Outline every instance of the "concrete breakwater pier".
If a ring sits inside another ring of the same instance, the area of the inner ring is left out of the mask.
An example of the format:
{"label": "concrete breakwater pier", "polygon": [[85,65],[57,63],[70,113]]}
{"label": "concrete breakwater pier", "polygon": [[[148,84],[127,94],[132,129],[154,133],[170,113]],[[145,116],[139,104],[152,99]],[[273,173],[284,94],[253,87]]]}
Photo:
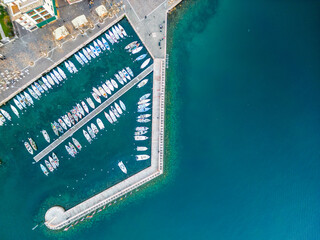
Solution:
{"label": "concrete breakwater pier", "polygon": [[[156,4],[156,7],[141,18],[137,12],[139,11],[141,17],[141,10],[146,9],[147,4],[143,1],[135,1],[136,6],[129,1],[124,1],[126,8],[126,16],[140,38],[154,59],[154,64],[147,69],[153,68],[153,90],[152,127],[151,156],[151,166],[141,171],[121,182],[86,200],[71,208],[66,210],[61,206],[54,206],[47,211],[45,215],[45,224],[49,229],[58,230],[68,226],[90,214],[98,209],[103,207],[122,196],[132,191],[142,185],[150,181],[163,173],[164,139],[165,96],[165,83],[166,51],[167,13],[175,6],[182,1],[180,0],[176,1],[170,1],[171,5],[166,1],[159,4],[155,3],[158,1],[150,1]],[[159,24],[161,27],[159,31]]]}

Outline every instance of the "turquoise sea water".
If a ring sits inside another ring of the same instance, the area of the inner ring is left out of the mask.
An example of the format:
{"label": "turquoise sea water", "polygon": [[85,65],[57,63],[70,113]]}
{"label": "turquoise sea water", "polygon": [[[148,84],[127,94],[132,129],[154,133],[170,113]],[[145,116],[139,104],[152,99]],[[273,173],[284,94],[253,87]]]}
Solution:
{"label": "turquoise sea water", "polygon": [[[68,232],[56,233],[46,231],[44,227],[31,232],[32,223],[25,226],[15,218],[28,215],[23,213],[26,202],[29,214],[40,220],[39,205],[44,206],[50,195],[36,188],[32,190],[23,188],[23,178],[8,170],[1,177],[0,193],[2,197],[0,224],[0,234],[3,239],[69,239],[199,239],[243,240],[319,239],[320,181],[319,145],[320,141],[319,109],[320,97],[320,38],[318,31],[320,21],[318,1],[248,1],[223,0],[219,1],[187,1],[169,16],[168,49],[170,56],[166,94],[166,173],[156,181],[100,215]],[[10,209],[13,196],[20,198],[21,206],[16,204],[14,210]],[[73,197],[64,193],[65,201]],[[11,186],[20,186],[14,192]]]}

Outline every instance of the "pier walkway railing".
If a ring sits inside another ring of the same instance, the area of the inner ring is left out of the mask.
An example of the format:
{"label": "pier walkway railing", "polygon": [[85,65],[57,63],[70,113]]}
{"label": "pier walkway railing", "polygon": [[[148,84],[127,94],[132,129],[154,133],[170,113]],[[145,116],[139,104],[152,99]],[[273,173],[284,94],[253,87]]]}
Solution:
{"label": "pier walkway railing", "polygon": [[112,95],[105,101],[98,106],[76,124],[73,126],[57,139],[40,152],[34,158],[35,162],[37,162],[54,150],[57,147],[68,138],[72,136],[72,135],[86,124],[93,118],[120,97],[126,92],[130,89],[149,74],[152,72],[153,68],[153,64],[152,64],[138,75],[137,77],[130,81],[120,89]]}

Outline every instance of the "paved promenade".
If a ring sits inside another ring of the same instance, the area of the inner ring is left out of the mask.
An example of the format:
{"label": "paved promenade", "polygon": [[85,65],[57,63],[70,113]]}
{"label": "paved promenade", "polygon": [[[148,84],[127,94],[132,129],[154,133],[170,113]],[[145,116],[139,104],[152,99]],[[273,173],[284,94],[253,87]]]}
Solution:
{"label": "paved promenade", "polygon": [[105,101],[97,107],[95,109],[73,126],[61,136],[49,145],[33,158],[37,162],[39,161],[45,156],[51,152],[63,142],[86,124],[93,118],[116,100],[121,97],[121,96],[135,85],[141,80],[146,77],[149,73],[151,73],[153,69],[153,65],[151,65],[143,71],[136,77],[132,80],[130,81],[119,90],[112,95]]}
{"label": "paved promenade", "polygon": [[130,192],[145,183],[160,175],[163,171],[163,138],[160,138],[160,134],[163,133],[164,121],[164,109],[162,109],[164,101],[164,62],[162,59],[155,59],[152,68],[154,67],[153,99],[152,120],[152,139],[151,162],[151,166],[144,170],[111,187],[81,203],[66,211],[61,206],[54,206],[48,210],[45,216],[45,223],[48,228],[57,230],[67,226],[73,222],[80,219],[120,197]]}

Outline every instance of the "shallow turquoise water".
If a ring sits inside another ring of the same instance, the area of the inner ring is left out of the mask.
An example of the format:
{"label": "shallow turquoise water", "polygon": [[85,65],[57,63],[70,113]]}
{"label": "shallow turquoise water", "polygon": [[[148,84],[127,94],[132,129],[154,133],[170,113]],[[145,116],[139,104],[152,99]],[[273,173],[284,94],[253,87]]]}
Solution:
{"label": "shallow turquoise water", "polygon": [[[223,0],[219,1],[189,1],[170,16],[169,47],[170,58],[167,83],[166,140],[166,173],[155,184],[134,194],[124,201],[88,222],[66,233],[51,233],[41,229],[33,232],[28,228],[16,227],[14,216],[7,214],[10,222],[6,224],[6,230],[0,230],[5,239],[17,239],[11,236],[22,236],[26,239],[198,239],[244,240],[319,239],[319,206],[320,190],[319,136],[320,70],[319,1],[248,1]],[[12,189],[5,186],[15,186],[15,182],[21,181],[8,171],[4,174],[6,182],[0,189],[2,196],[12,194]],[[34,215],[38,213],[37,204],[28,199]],[[9,212],[1,206],[1,212]],[[26,189],[20,196],[28,193]],[[6,220],[1,216],[0,221]]]}

